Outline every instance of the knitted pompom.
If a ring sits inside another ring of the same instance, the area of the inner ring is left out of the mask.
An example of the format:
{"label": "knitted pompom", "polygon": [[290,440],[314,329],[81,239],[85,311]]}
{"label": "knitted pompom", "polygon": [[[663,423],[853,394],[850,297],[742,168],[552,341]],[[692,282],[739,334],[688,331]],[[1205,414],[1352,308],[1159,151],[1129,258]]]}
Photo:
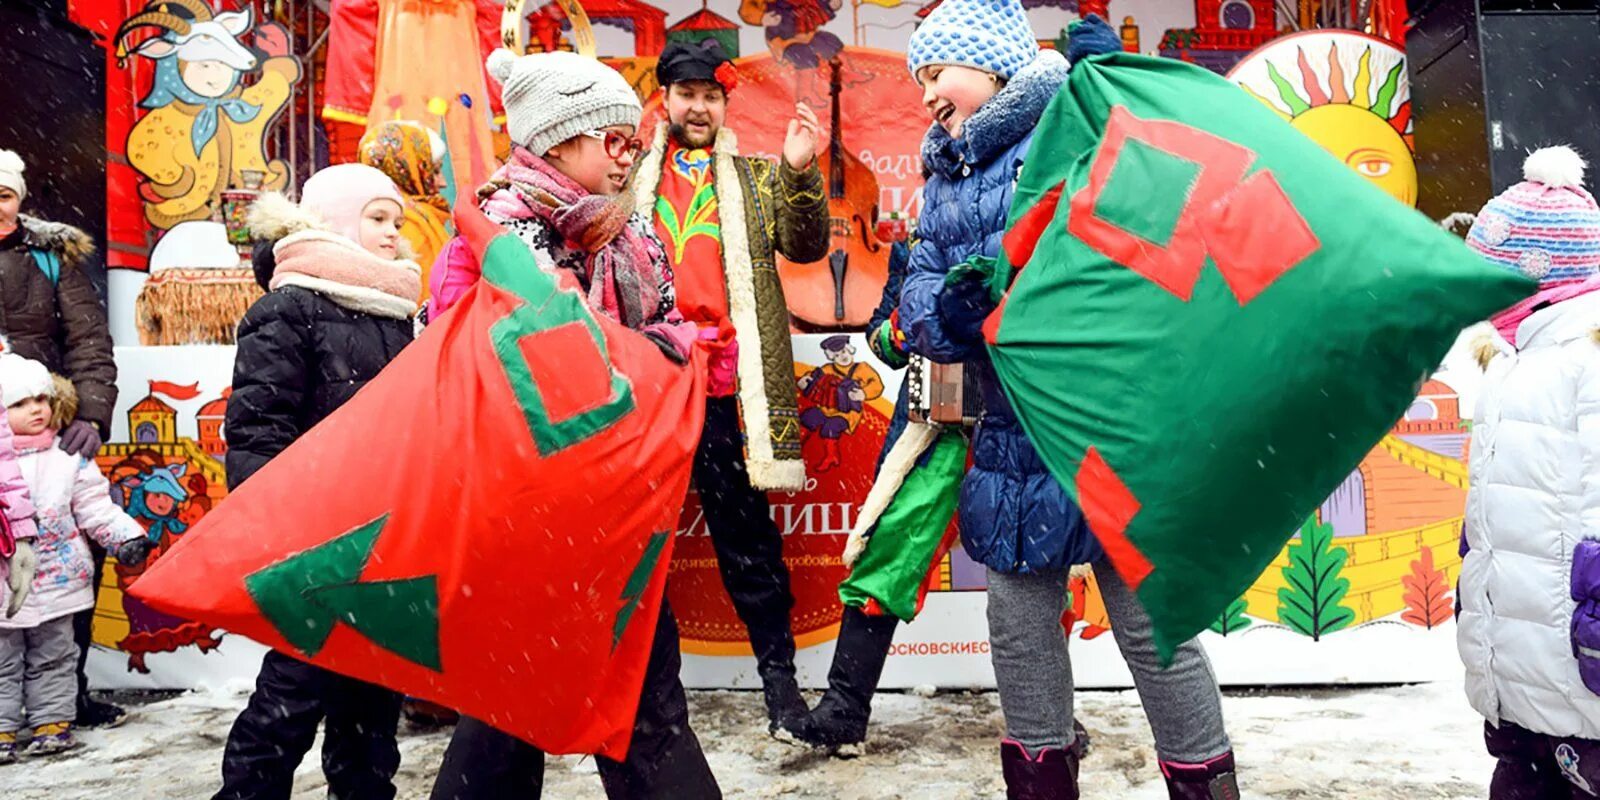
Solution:
{"label": "knitted pompom", "polygon": [[504,84],[509,78],[517,59],[516,53],[504,48],[498,48],[491,53],[486,62],[487,71],[500,83]]}
{"label": "knitted pompom", "polygon": [[1524,179],[1542,184],[1549,188],[1562,189],[1574,189],[1583,187],[1586,163],[1576,151],[1565,145],[1540,149],[1529,155],[1524,164]]}
{"label": "knitted pompom", "polygon": [[18,154],[13,151],[9,150],[0,149],[0,171],[20,173],[24,172],[26,168],[25,164]]}

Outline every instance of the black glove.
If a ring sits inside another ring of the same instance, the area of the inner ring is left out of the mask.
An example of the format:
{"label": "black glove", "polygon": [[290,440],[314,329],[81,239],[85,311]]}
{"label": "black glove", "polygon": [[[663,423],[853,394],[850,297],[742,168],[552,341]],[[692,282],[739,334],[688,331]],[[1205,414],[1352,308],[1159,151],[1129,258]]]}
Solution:
{"label": "black glove", "polygon": [[71,423],[62,430],[59,437],[59,445],[62,450],[86,458],[92,458],[96,456],[103,443],[102,437],[95,425],[87,421],[79,420]]}
{"label": "black glove", "polygon": [[952,280],[947,280],[937,298],[939,313],[945,332],[951,339],[964,344],[978,340],[981,336],[982,326],[986,318],[995,308],[986,279],[980,272],[970,271],[958,275]]}
{"label": "black glove", "polygon": [[656,331],[645,331],[644,335],[654,343],[663,354],[676,364],[681,366],[688,363],[688,358],[684,353],[680,352],[673,342],[664,335]]}
{"label": "black glove", "polygon": [[126,566],[137,567],[143,564],[148,557],[152,547],[150,539],[142,537],[127,541],[117,546],[114,553],[117,561]]}

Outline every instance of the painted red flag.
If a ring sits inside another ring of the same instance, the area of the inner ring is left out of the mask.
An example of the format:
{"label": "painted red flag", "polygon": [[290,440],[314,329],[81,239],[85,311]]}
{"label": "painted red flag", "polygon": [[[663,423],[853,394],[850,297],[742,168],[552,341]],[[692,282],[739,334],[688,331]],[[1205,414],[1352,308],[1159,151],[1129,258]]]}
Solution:
{"label": "painted red flag", "polygon": [[192,400],[200,396],[200,391],[197,383],[183,385],[165,381],[149,380],[150,394],[159,394],[180,401]]}

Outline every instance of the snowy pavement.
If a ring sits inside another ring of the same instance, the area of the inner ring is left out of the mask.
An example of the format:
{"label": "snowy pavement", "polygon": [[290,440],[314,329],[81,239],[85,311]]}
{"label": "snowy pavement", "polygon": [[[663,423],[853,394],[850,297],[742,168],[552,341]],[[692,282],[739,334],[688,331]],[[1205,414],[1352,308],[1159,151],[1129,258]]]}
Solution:
{"label": "snowy pavement", "polygon": [[[1452,800],[1484,797],[1492,763],[1482,750],[1482,722],[1466,704],[1459,682],[1380,689],[1276,690],[1266,693],[1228,691],[1223,705],[1239,756],[1244,796],[1277,800]],[[851,761],[832,759],[766,738],[757,692],[691,692],[692,717],[727,797],[852,800],[1004,798],[996,752],[1001,720],[994,693],[880,694],[866,756]],[[197,692],[132,707],[133,717],[123,728],[83,734],[87,746],[66,758],[0,767],[0,795],[7,800],[114,800],[207,798],[216,787],[223,742],[244,695]],[[1094,741],[1080,781],[1087,800],[1151,800],[1165,798],[1143,714],[1133,692],[1083,692],[1077,713]],[[403,731],[399,798],[426,798],[449,734]],[[591,758],[550,759],[544,797],[583,800],[603,797]],[[326,797],[316,755],[320,744],[298,773],[295,800]]]}

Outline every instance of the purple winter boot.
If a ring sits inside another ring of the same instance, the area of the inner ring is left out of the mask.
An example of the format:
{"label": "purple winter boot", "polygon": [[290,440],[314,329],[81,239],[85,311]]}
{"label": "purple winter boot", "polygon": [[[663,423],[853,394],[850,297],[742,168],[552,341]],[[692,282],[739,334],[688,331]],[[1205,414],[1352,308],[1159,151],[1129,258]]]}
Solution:
{"label": "purple winter boot", "polygon": [[1186,763],[1163,761],[1159,763],[1166,780],[1171,800],[1240,800],[1241,796],[1235,772],[1235,760],[1231,751],[1202,763]]}
{"label": "purple winter boot", "polygon": [[1035,756],[1030,756],[1020,743],[1009,739],[1002,742],[1001,759],[1008,800],[1078,800],[1080,796],[1078,788],[1078,758],[1071,749],[1046,748]]}

